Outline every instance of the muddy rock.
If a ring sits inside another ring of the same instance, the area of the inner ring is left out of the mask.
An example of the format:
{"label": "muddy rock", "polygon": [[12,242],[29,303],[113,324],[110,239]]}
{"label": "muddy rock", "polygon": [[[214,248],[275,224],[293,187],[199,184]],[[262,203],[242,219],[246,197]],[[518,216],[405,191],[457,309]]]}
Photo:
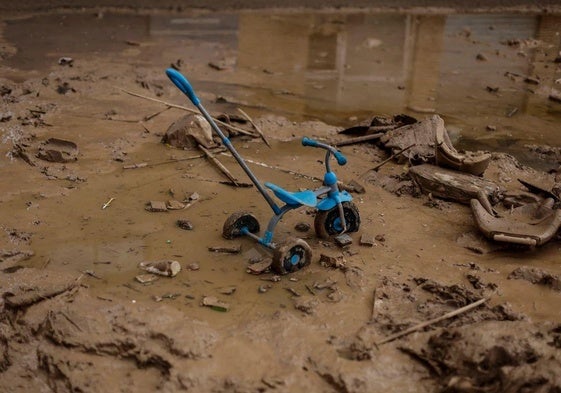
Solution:
{"label": "muddy rock", "polygon": [[161,142],[177,148],[188,149],[195,149],[199,143],[200,144],[207,148],[215,146],[212,136],[212,130],[209,124],[201,115],[189,114],[180,118],[170,125],[164,136],[162,138]]}

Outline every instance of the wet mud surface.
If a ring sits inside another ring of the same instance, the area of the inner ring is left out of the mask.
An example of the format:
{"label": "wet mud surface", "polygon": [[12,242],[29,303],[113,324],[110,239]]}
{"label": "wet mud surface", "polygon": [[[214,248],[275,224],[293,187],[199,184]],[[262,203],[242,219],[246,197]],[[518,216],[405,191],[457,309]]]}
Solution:
{"label": "wet mud surface", "polygon": [[[106,392],[108,386],[123,392],[183,391],[222,392],[309,391],[342,392],[484,392],[558,391],[561,387],[561,336],[559,236],[536,249],[487,241],[477,230],[469,205],[424,194],[408,174],[408,165],[417,164],[413,149],[375,171],[370,170],[396,152],[374,140],[340,147],[349,164],[334,168],[343,183],[361,185],[351,191],[362,222],[347,248],[315,236],[313,208],[288,212],[275,232],[275,240],[296,236],[308,242],[314,255],[309,267],[281,277],[266,269],[269,252],[248,238],[223,239],[221,226],[234,211],[249,210],[264,228],[272,213],[254,187],[235,187],[196,145],[202,141],[241,184],[250,181],[233,159],[215,148],[203,132],[185,149],[172,146],[180,139],[163,139],[172,124],[181,129],[186,112],[165,103],[193,108],[163,74],[171,64],[189,77],[207,109],[253,135],[232,133],[230,138],[260,180],[273,182],[289,190],[314,189],[322,184],[324,153],[300,144],[303,135],[332,143],[352,136],[337,133],[380,116],[406,114],[420,120],[439,114],[457,151],[482,150],[492,153],[483,178],[506,190],[530,192],[518,179],[555,191],[558,178],[561,114],[559,15],[555,13],[425,14],[402,12],[205,12],[159,13],[95,12],[29,14],[1,20],[0,30],[0,378],[0,391]],[[479,301],[479,306],[385,342],[390,337]],[[250,115],[271,147],[258,137],[238,108]],[[154,261],[161,271],[153,275],[141,268]]]}

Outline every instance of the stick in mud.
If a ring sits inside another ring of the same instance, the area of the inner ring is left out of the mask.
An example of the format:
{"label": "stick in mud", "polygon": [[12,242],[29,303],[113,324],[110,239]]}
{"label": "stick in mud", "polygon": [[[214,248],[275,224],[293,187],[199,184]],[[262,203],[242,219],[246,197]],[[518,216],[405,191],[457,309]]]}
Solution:
{"label": "stick in mud", "polygon": [[381,167],[393,159],[404,153],[406,151],[415,146],[415,143],[411,145],[406,147],[395,153],[388,158],[362,174],[359,178],[361,178],[365,176],[368,172],[372,171],[376,171]]}
{"label": "stick in mud", "polygon": [[220,169],[222,173],[226,175],[231,182],[237,187],[239,187],[239,185],[236,179],[224,165],[208,150],[206,148],[199,144],[198,147],[201,151],[203,151],[208,158]]}
{"label": "stick in mud", "polygon": [[247,119],[258,133],[266,145],[270,148],[272,148],[270,144],[266,138],[264,134],[260,128],[247,113],[240,108],[237,108],[240,113]]}
{"label": "stick in mud", "polygon": [[335,144],[333,145],[338,147],[343,146],[355,144],[380,139],[386,133],[380,132],[369,135],[352,138],[337,142],[333,143]]}
{"label": "stick in mud", "polygon": [[[195,114],[199,114],[199,111],[183,106],[174,104],[161,100],[146,96],[136,93],[128,91],[124,89],[119,89],[127,94],[140,98],[146,99],[152,101],[168,106],[170,108],[174,108],[183,110]],[[230,125],[230,124],[223,122],[217,119],[213,118],[214,121],[219,124],[230,129],[241,133],[250,136],[255,137],[254,133],[244,129]]]}
{"label": "stick in mud", "polygon": [[458,309],[445,314],[439,317],[421,323],[405,330],[394,334],[389,336],[382,340],[375,343],[376,348],[377,347],[383,344],[390,342],[431,325],[432,325],[441,321],[466,312],[486,302],[491,298],[493,294],[490,295],[472,303]]}
{"label": "stick in mud", "polygon": [[150,164],[144,162],[135,164],[124,165],[122,169],[136,169],[141,168],[152,167],[167,164],[180,162],[185,161],[192,160],[205,157],[205,154],[202,154],[198,155],[184,158],[167,160],[166,161],[158,162]]}

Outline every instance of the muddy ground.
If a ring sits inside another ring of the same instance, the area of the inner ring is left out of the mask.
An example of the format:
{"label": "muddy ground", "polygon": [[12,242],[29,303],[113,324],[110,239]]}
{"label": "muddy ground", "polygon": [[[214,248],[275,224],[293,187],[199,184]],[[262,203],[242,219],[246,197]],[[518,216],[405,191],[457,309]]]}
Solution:
{"label": "muddy ground", "polygon": [[[294,190],[319,187],[324,153],[300,145],[302,135],[332,142],[344,138],[337,132],[378,115],[408,114],[422,120],[432,111],[443,116],[455,142],[493,152],[484,177],[511,191],[528,191],[516,180],[521,177],[550,189],[558,182],[561,106],[552,96],[559,88],[559,32],[555,44],[519,35],[497,48],[473,38],[471,30],[459,26],[451,39],[477,64],[492,65],[495,84],[448,89],[445,82],[427,85],[423,105],[394,105],[391,97],[418,88],[399,79],[361,81],[372,97],[388,94],[369,105],[355,91],[356,108],[332,103],[328,78],[312,79],[310,90],[303,89],[297,40],[272,51],[272,60],[246,58],[267,36],[254,37],[234,51],[228,32],[248,25],[217,29],[201,34],[168,31],[183,18],[202,23],[215,17],[202,11],[167,14],[147,21],[147,15],[122,11],[115,13],[97,12],[20,14],[0,24],[0,158],[0,392],[99,392],[103,391],[290,392],[555,392],[561,390],[560,244],[558,237],[537,249],[491,243],[478,233],[469,206],[424,195],[406,174],[412,162],[391,160],[377,172],[368,170],[392,153],[374,142],[341,147],[349,163],[335,169],[343,183],[356,181],[364,186],[364,193],[352,193],[363,222],[348,248],[315,237],[312,210],[303,208],[285,215],[274,237],[301,236],[315,253],[310,266],[286,276],[248,274],[249,259],[269,254],[249,239],[223,240],[222,224],[235,210],[250,210],[264,227],[272,212],[255,189],[222,184],[227,179],[196,149],[178,149],[160,142],[168,127],[186,112],[127,92],[193,108],[163,74],[171,63],[189,76],[206,107],[214,114],[238,115],[242,107],[262,130],[271,147],[258,138],[232,134],[232,140],[260,179]],[[289,37],[311,21],[321,27],[312,33],[323,37],[358,19],[352,14],[317,16],[286,10],[279,16],[249,12],[234,15],[261,28],[288,19],[296,22],[283,32]],[[182,269],[175,277],[162,277],[145,284],[138,282],[141,261],[177,260]],[[387,337],[480,300],[486,299],[479,307],[385,343]],[[149,201],[185,201],[182,210],[149,211]],[[231,156],[216,155],[240,182],[249,181]],[[64,154],[48,153],[50,137],[73,142],[57,146]],[[228,307],[202,307],[204,297],[215,297]],[[238,254],[210,252],[209,247],[242,247]],[[324,65],[331,53],[321,47],[313,64]],[[404,10],[373,16],[384,20],[403,17]],[[429,94],[437,88],[455,93],[437,100]],[[371,89],[369,83],[387,83],[393,88]],[[514,66],[521,62],[531,75],[521,74]],[[193,228],[178,227],[177,220],[188,221]],[[375,50],[380,43],[374,39],[364,41]],[[488,74],[469,74],[469,83]],[[514,106],[520,93],[526,106]]]}

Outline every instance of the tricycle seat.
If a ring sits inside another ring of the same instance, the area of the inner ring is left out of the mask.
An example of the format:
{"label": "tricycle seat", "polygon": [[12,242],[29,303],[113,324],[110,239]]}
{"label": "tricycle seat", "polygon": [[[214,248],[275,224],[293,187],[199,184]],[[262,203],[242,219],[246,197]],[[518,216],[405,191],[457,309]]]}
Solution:
{"label": "tricycle seat", "polygon": [[302,205],[310,207],[316,207],[318,202],[317,198],[314,192],[310,190],[303,191],[299,192],[291,192],[287,191],[280,187],[270,182],[263,183],[267,188],[271,189],[278,198],[285,203],[289,205]]}

